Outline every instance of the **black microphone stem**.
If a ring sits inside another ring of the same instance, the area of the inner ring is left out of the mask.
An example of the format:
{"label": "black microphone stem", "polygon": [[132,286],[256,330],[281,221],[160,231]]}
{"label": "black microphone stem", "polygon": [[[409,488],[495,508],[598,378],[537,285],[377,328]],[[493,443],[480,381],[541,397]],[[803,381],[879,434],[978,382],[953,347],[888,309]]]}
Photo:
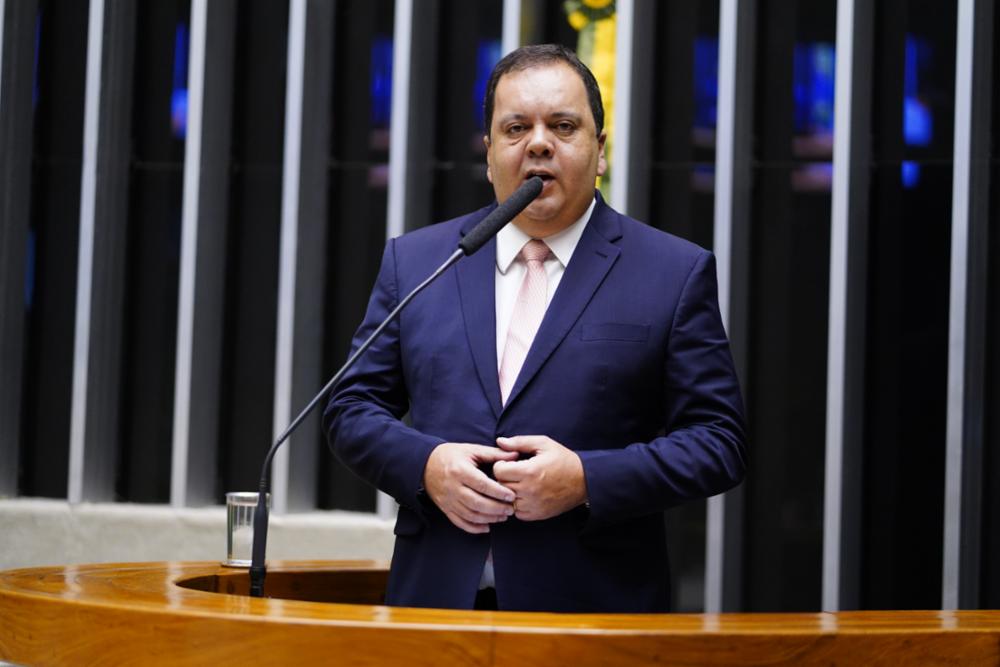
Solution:
{"label": "black microphone stem", "polygon": [[274,455],[279,447],[309,414],[329,391],[340,381],[343,376],[408,303],[420,292],[463,256],[464,252],[460,247],[432,274],[414,289],[395,307],[378,327],[358,348],[338,371],[282,433],[268,451],[263,464],[260,478],[258,499],[255,511],[250,573],[250,596],[255,597],[263,597],[266,572],[265,561],[268,520],[268,509],[266,501],[270,486],[270,466]]}

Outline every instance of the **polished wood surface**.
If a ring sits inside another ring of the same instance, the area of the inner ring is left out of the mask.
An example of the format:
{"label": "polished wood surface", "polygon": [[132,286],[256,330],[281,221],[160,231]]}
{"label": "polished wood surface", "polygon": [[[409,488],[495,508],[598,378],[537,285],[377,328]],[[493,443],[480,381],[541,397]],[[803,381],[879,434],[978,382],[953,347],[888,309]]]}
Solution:
{"label": "polished wood surface", "polygon": [[138,664],[202,665],[247,664],[444,665],[525,665],[740,664],[925,664],[1000,665],[1000,612],[891,611],[800,614],[680,614],[616,615],[484,612],[386,607],[378,604],[386,579],[386,564],[368,561],[269,562],[266,599],[246,598],[247,573],[213,564],[181,562],[85,565],[0,571],[0,659],[32,665]]}

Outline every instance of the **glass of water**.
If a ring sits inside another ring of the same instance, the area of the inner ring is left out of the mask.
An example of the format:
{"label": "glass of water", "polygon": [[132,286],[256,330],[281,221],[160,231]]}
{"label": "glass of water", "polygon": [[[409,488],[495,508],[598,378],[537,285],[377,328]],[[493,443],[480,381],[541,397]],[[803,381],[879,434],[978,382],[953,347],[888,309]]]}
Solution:
{"label": "glass of water", "polygon": [[[259,494],[255,492],[230,492],[226,494],[227,516],[227,559],[221,564],[231,567],[250,567],[252,558],[252,549],[254,529],[254,516]],[[265,500],[270,508],[270,494]]]}

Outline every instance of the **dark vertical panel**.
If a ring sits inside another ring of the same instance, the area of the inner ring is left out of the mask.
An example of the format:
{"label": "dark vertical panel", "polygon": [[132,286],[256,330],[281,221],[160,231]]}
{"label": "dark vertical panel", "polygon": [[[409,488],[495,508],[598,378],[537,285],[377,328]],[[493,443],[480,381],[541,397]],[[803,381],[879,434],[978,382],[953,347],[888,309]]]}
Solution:
{"label": "dark vertical panel", "polygon": [[573,50],[577,49],[578,34],[574,28],[569,24],[562,0],[522,0],[522,36],[524,44],[557,43],[562,44]]}
{"label": "dark vertical panel", "polygon": [[656,3],[656,30],[654,108],[651,139],[653,144],[649,194],[649,223],[711,249],[713,239],[716,118],[718,99],[719,4],[717,0],[686,1],[674,0]]}
{"label": "dark vertical panel", "polygon": [[982,185],[988,187],[990,225],[987,229],[987,280],[983,465],[983,504],[981,532],[982,540],[979,607],[989,609],[1000,609],[1000,230],[996,224],[1000,217],[1000,118],[996,112],[1000,107],[1000,12],[994,8],[992,39],[992,74],[989,93],[992,98],[992,115],[988,183]]}
{"label": "dark vertical panel", "polygon": [[0,338],[0,398],[0,495],[15,495],[17,491],[21,421],[22,353],[24,338],[26,307],[26,269],[29,265],[29,216],[31,177],[32,101],[36,45],[37,5],[36,0],[13,0],[5,4],[3,22],[3,51],[0,55],[0,205]]}
{"label": "dark vertical panel", "polygon": [[275,349],[287,44],[288,2],[256,1],[238,3],[234,74],[231,194],[227,252],[226,298],[223,343],[223,384],[220,437],[221,470],[224,490],[255,489],[262,460],[271,443],[274,401]]}
{"label": "dark vertical panel", "polygon": [[861,605],[866,608],[938,608],[941,602],[942,535],[947,374],[948,310],[953,139],[956,4],[915,0],[892,0],[876,5],[873,113],[873,153],[867,329],[866,402],[863,563]]}
{"label": "dark vertical panel", "polygon": [[442,0],[441,4],[436,67],[438,76],[435,99],[439,107],[432,113],[434,142],[433,201],[430,221],[442,221],[474,210],[494,200],[493,189],[487,179],[482,104],[486,81],[501,55],[502,0],[471,3],[460,0]]}
{"label": "dark vertical panel", "polygon": [[130,172],[129,236],[127,245],[122,386],[122,460],[118,470],[117,495],[126,501],[165,502],[169,499],[177,316],[177,296],[186,111],[187,59],[190,23],[190,0],[138,4],[132,123],[132,156]]}
{"label": "dark vertical panel", "polygon": [[32,188],[26,297],[27,321],[24,342],[20,491],[22,495],[66,497],[72,377],[73,337],[77,267],[88,7],[88,2],[67,3],[56,0],[42,0],[39,4],[37,59],[35,82]]}
{"label": "dark vertical panel", "polygon": [[[332,98],[332,124],[328,178],[330,218],[328,232],[325,317],[324,375],[329,378],[345,360],[353,333],[363,317],[385,242],[390,111],[392,78],[393,20],[394,1],[390,0],[346,0],[337,3],[335,11]],[[333,458],[326,446],[321,446],[318,470],[319,503],[320,507],[372,511],[375,507],[375,492]]]}
{"label": "dark vertical panel", "polygon": [[760,2],[758,10],[753,212],[747,404],[753,453],[746,488],[746,549],[745,606],[748,611],[806,611],[820,608],[821,583],[830,220],[830,161],[832,152],[833,74],[836,4],[832,2]]}
{"label": "dark vertical panel", "polygon": [[[719,0],[672,0],[651,4],[654,38],[652,61],[652,80],[649,85],[652,108],[649,133],[643,140],[650,143],[648,164],[642,166],[648,173],[649,188],[644,194],[647,223],[711,249],[713,240],[715,139],[718,90]],[[680,612],[701,612],[704,606],[705,542],[706,502],[697,500],[670,510],[666,515],[672,582],[672,610]],[[632,87],[637,91],[642,86],[634,82]]]}
{"label": "dark vertical panel", "polygon": [[[661,73],[656,59],[658,55],[659,31],[656,19],[660,3],[653,0],[640,0],[633,5],[632,33],[627,46],[631,60],[631,90],[629,116],[629,139],[627,157],[629,175],[624,206],[626,213],[636,219],[646,221],[650,219],[651,164],[654,152],[651,140],[653,129],[659,121],[657,104],[653,102],[661,87],[657,83]],[[717,13],[718,0],[714,4]]]}
{"label": "dark vertical panel", "polygon": [[704,611],[706,522],[706,501],[700,500],[690,502],[667,511],[665,516],[668,551],[670,560],[671,590],[671,611],[682,613],[700,613]]}

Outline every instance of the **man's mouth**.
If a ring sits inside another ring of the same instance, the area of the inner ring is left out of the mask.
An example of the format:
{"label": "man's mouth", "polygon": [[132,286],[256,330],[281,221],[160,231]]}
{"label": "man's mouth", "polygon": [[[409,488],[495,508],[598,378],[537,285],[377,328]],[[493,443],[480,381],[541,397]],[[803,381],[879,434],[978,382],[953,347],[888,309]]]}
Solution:
{"label": "man's mouth", "polygon": [[542,179],[544,185],[556,179],[551,173],[544,171],[531,171],[526,174],[525,180],[529,179],[536,176]]}

